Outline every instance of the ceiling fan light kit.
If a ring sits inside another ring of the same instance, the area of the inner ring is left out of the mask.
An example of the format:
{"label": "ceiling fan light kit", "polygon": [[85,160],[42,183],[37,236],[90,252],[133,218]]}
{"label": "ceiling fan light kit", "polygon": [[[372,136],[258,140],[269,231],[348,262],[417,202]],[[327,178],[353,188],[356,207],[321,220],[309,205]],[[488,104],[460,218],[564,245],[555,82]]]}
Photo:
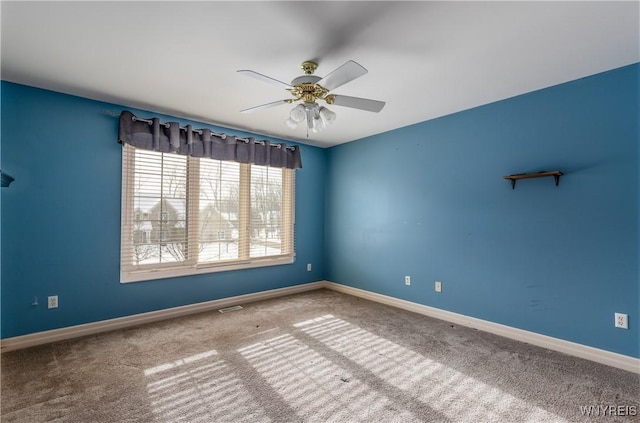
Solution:
{"label": "ceiling fan light kit", "polygon": [[324,124],[328,126],[329,125],[335,121],[336,117],[336,113],[330,110],[323,106],[324,107],[320,107],[319,112],[320,117],[321,117]]}
{"label": "ceiling fan light kit", "polygon": [[309,103],[299,104],[291,110],[289,118],[284,122],[287,127],[291,129],[296,129],[306,118],[307,122],[307,129],[308,129],[315,133],[319,132],[327,127],[336,120],[336,113],[314,102],[315,103]]}
{"label": "ceiling fan light kit", "polygon": [[296,123],[300,123],[305,120],[306,114],[305,107],[301,104],[299,104],[291,110],[290,115],[290,119],[292,120]]}
{"label": "ceiling fan light kit", "polygon": [[357,63],[350,60],[323,78],[313,74],[317,68],[317,63],[310,61],[303,62],[301,68],[305,75],[294,78],[290,84],[269,77],[250,70],[238,70],[239,73],[285,88],[295,98],[277,101],[243,110],[242,113],[249,113],[266,108],[302,101],[291,110],[288,118],[284,122],[289,129],[296,129],[306,118],[307,124],[307,136],[310,129],[313,133],[320,132],[336,120],[336,113],[318,104],[319,99],[327,103],[373,112],[380,112],[386,103],[380,101],[354,97],[329,94],[330,91],[367,73],[366,69]]}

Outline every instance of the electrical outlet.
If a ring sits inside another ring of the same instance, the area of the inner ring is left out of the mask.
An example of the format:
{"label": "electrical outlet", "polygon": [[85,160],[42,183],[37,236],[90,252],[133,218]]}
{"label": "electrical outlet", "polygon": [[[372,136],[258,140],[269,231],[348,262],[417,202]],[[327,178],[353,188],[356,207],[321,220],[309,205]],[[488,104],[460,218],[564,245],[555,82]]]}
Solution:
{"label": "electrical outlet", "polygon": [[434,286],[435,292],[442,292],[442,283],[439,281],[435,281],[435,288]]}
{"label": "electrical outlet", "polygon": [[49,309],[58,307],[58,296],[49,296],[48,299],[48,307]]}
{"label": "electrical outlet", "polygon": [[615,327],[616,327],[624,329],[628,329],[628,316],[627,314],[619,313],[615,313]]}
{"label": "electrical outlet", "polygon": [[411,277],[409,276],[405,276],[405,285],[409,286],[410,284],[411,286]]}
{"label": "electrical outlet", "polygon": [[309,271],[309,273],[312,269],[312,265],[313,264],[309,263],[307,265],[307,271]]}

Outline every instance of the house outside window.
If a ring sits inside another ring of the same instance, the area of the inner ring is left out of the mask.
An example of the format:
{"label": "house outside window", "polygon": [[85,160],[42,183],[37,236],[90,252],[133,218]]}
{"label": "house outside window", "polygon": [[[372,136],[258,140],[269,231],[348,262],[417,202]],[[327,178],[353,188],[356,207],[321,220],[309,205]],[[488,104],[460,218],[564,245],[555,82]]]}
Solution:
{"label": "house outside window", "polygon": [[293,263],[294,258],[294,207],[295,173],[293,169],[267,167],[142,150],[127,145],[123,147],[123,188],[121,254],[121,283],[228,270]]}

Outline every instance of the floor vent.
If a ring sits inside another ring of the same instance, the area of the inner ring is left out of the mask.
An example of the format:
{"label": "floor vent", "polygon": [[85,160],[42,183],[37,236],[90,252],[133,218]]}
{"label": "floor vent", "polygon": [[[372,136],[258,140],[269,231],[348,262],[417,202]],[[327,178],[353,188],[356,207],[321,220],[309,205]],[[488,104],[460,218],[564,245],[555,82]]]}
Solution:
{"label": "floor vent", "polygon": [[236,306],[228,307],[217,310],[221,313],[225,313],[229,312],[236,311],[243,309],[243,307],[238,305]]}

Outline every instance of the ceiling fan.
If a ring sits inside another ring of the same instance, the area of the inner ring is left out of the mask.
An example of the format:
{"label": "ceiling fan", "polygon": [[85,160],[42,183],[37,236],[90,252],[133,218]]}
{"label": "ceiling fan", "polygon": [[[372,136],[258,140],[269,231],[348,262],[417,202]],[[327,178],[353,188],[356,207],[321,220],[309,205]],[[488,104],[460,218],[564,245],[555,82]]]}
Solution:
{"label": "ceiling fan", "polygon": [[329,92],[367,73],[366,69],[354,61],[350,60],[323,78],[313,74],[319,65],[312,61],[306,61],[301,64],[304,75],[294,78],[289,84],[250,70],[237,70],[242,74],[280,87],[290,92],[293,98],[272,102],[242,110],[241,113],[249,113],[283,104],[289,104],[300,101],[298,105],[291,110],[289,118],[284,122],[289,128],[294,129],[306,119],[307,123],[307,131],[318,132],[332,123],[336,119],[336,114],[325,107],[318,104],[318,99],[330,104],[378,113],[384,107],[385,102],[363,98],[333,94]]}

